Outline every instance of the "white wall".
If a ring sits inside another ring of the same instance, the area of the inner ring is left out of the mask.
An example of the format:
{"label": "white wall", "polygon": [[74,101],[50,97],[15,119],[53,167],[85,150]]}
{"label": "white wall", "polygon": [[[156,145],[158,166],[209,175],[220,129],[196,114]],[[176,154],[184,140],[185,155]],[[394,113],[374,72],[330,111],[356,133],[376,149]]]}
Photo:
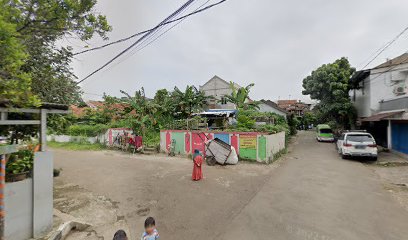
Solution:
{"label": "white wall", "polygon": [[[406,87],[408,87],[408,64],[403,64],[392,69],[392,71],[387,72],[388,68],[375,69],[371,70],[370,76],[364,80],[365,82],[365,89],[356,90],[356,100],[355,105],[358,111],[358,117],[367,117],[378,112],[380,108],[380,102],[384,100],[388,100],[395,99],[401,97],[394,94],[395,80],[403,80],[398,84],[405,84]],[[351,91],[350,94],[353,100],[353,91]]]}
{"label": "white wall", "polygon": [[[392,79],[396,79],[394,77],[399,75],[397,73],[401,70],[401,66],[392,71],[384,73],[381,73],[389,69],[380,69],[372,70],[370,76],[371,93],[370,102],[370,108],[375,111],[378,111],[380,107],[380,101],[385,100],[393,99],[397,97],[393,92],[394,88]],[[408,69],[408,65],[407,64],[405,68]]]}
{"label": "white wall", "polygon": [[101,134],[96,137],[85,137],[79,136],[59,135],[47,135],[47,141],[52,141],[64,143],[67,142],[80,142],[85,141],[93,144],[98,142],[104,144],[102,143],[107,143],[108,139],[106,134]]}
{"label": "white wall", "polygon": [[38,237],[46,233],[52,228],[53,216],[53,157],[51,152],[36,152],[34,159],[33,178],[28,179],[18,182],[6,183],[5,190],[5,235],[6,239],[15,240],[22,240],[29,239],[33,237]]}
{"label": "white wall", "polygon": [[33,220],[32,222],[33,204],[32,198],[33,194],[33,187],[32,179],[27,179],[22,181],[10,183],[6,183],[5,190],[5,211],[6,215],[5,220],[5,235],[6,239],[15,240],[20,240],[32,238]]}
{"label": "white wall", "polygon": [[284,149],[285,149],[285,132],[280,132],[275,134],[269,135],[263,135],[265,136],[267,141],[266,144],[267,157],[269,157],[272,161],[273,159],[273,155]]}
{"label": "white wall", "polygon": [[259,106],[259,111],[262,112],[272,112],[282,116],[286,118],[286,113],[283,112],[277,109],[272,107],[267,104],[261,102]]}
{"label": "white wall", "polygon": [[204,92],[206,96],[213,96],[216,100],[215,99],[216,108],[225,109],[235,109],[235,108],[234,104],[230,103],[225,104],[217,103],[217,100],[221,100],[222,96],[229,95],[233,92],[231,91],[229,83],[215,76],[202,86],[200,86],[200,90]]}
{"label": "white wall", "polygon": [[36,238],[40,237],[43,233],[47,233],[52,228],[53,222],[53,156],[52,152],[36,152],[34,157],[33,174],[33,232],[33,236]]}

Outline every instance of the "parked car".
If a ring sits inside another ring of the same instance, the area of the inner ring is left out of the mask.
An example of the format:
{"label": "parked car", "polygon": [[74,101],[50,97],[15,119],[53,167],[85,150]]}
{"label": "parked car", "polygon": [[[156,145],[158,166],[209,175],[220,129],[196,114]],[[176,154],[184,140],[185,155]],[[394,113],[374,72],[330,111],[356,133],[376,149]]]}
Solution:
{"label": "parked car", "polygon": [[342,157],[344,159],[348,157],[369,157],[374,160],[377,160],[378,153],[377,146],[375,140],[371,134],[364,131],[359,132],[355,131],[351,131],[342,133],[337,141],[336,145],[339,153]]}
{"label": "parked car", "polygon": [[334,137],[333,132],[329,125],[325,124],[319,124],[318,126],[317,124],[316,131],[317,131],[316,136],[317,141],[320,142],[324,141],[327,142],[334,142]]}

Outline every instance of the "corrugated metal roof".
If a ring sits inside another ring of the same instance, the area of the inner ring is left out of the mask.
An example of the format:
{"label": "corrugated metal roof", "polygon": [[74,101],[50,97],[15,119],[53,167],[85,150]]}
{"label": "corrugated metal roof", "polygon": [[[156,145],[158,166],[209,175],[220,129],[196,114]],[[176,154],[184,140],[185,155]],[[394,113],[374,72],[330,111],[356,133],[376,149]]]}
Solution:
{"label": "corrugated metal roof", "polygon": [[390,118],[394,116],[406,112],[404,111],[393,111],[395,112],[391,112],[379,113],[363,119],[360,121],[367,122],[375,122],[383,120],[387,119],[385,118]]}

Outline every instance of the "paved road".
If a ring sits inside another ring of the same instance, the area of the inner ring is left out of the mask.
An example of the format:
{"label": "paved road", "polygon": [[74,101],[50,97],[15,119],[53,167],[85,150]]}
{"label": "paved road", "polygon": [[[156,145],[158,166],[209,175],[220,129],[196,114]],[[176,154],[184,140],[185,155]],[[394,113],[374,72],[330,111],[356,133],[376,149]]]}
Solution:
{"label": "paved road", "polygon": [[234,240],[245,239],[343,239],[351,240],[356,239],[388,239],[408,239],[408,212],[401,207],[384,188],[378,176],[371,170],[359,162],[348,160],[343,160],[337,155],[333,145],[328,143],[316,143],[312,132],[302,132],[281,167],[271,173],[271,177],[254,197],[226,227],[225,232],[220,234],[216,239]]}

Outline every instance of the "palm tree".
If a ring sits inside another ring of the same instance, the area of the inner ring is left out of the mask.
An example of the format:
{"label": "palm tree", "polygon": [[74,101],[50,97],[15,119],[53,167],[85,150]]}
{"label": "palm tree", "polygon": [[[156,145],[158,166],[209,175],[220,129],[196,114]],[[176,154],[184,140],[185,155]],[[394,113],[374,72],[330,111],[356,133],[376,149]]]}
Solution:
{"label": "palm tree", "polygon": [[241,87],[237,89],[234,83],[230,81],[230,87],[232,91],[231,95],[226,95],[224,96],[227,102],[233,103],[236,107],[237,109],[250,110],[259,109],[259,106],[260,102],[251,100],[249,96],[250,89],[255,85],[252,83],[245,87]]}

